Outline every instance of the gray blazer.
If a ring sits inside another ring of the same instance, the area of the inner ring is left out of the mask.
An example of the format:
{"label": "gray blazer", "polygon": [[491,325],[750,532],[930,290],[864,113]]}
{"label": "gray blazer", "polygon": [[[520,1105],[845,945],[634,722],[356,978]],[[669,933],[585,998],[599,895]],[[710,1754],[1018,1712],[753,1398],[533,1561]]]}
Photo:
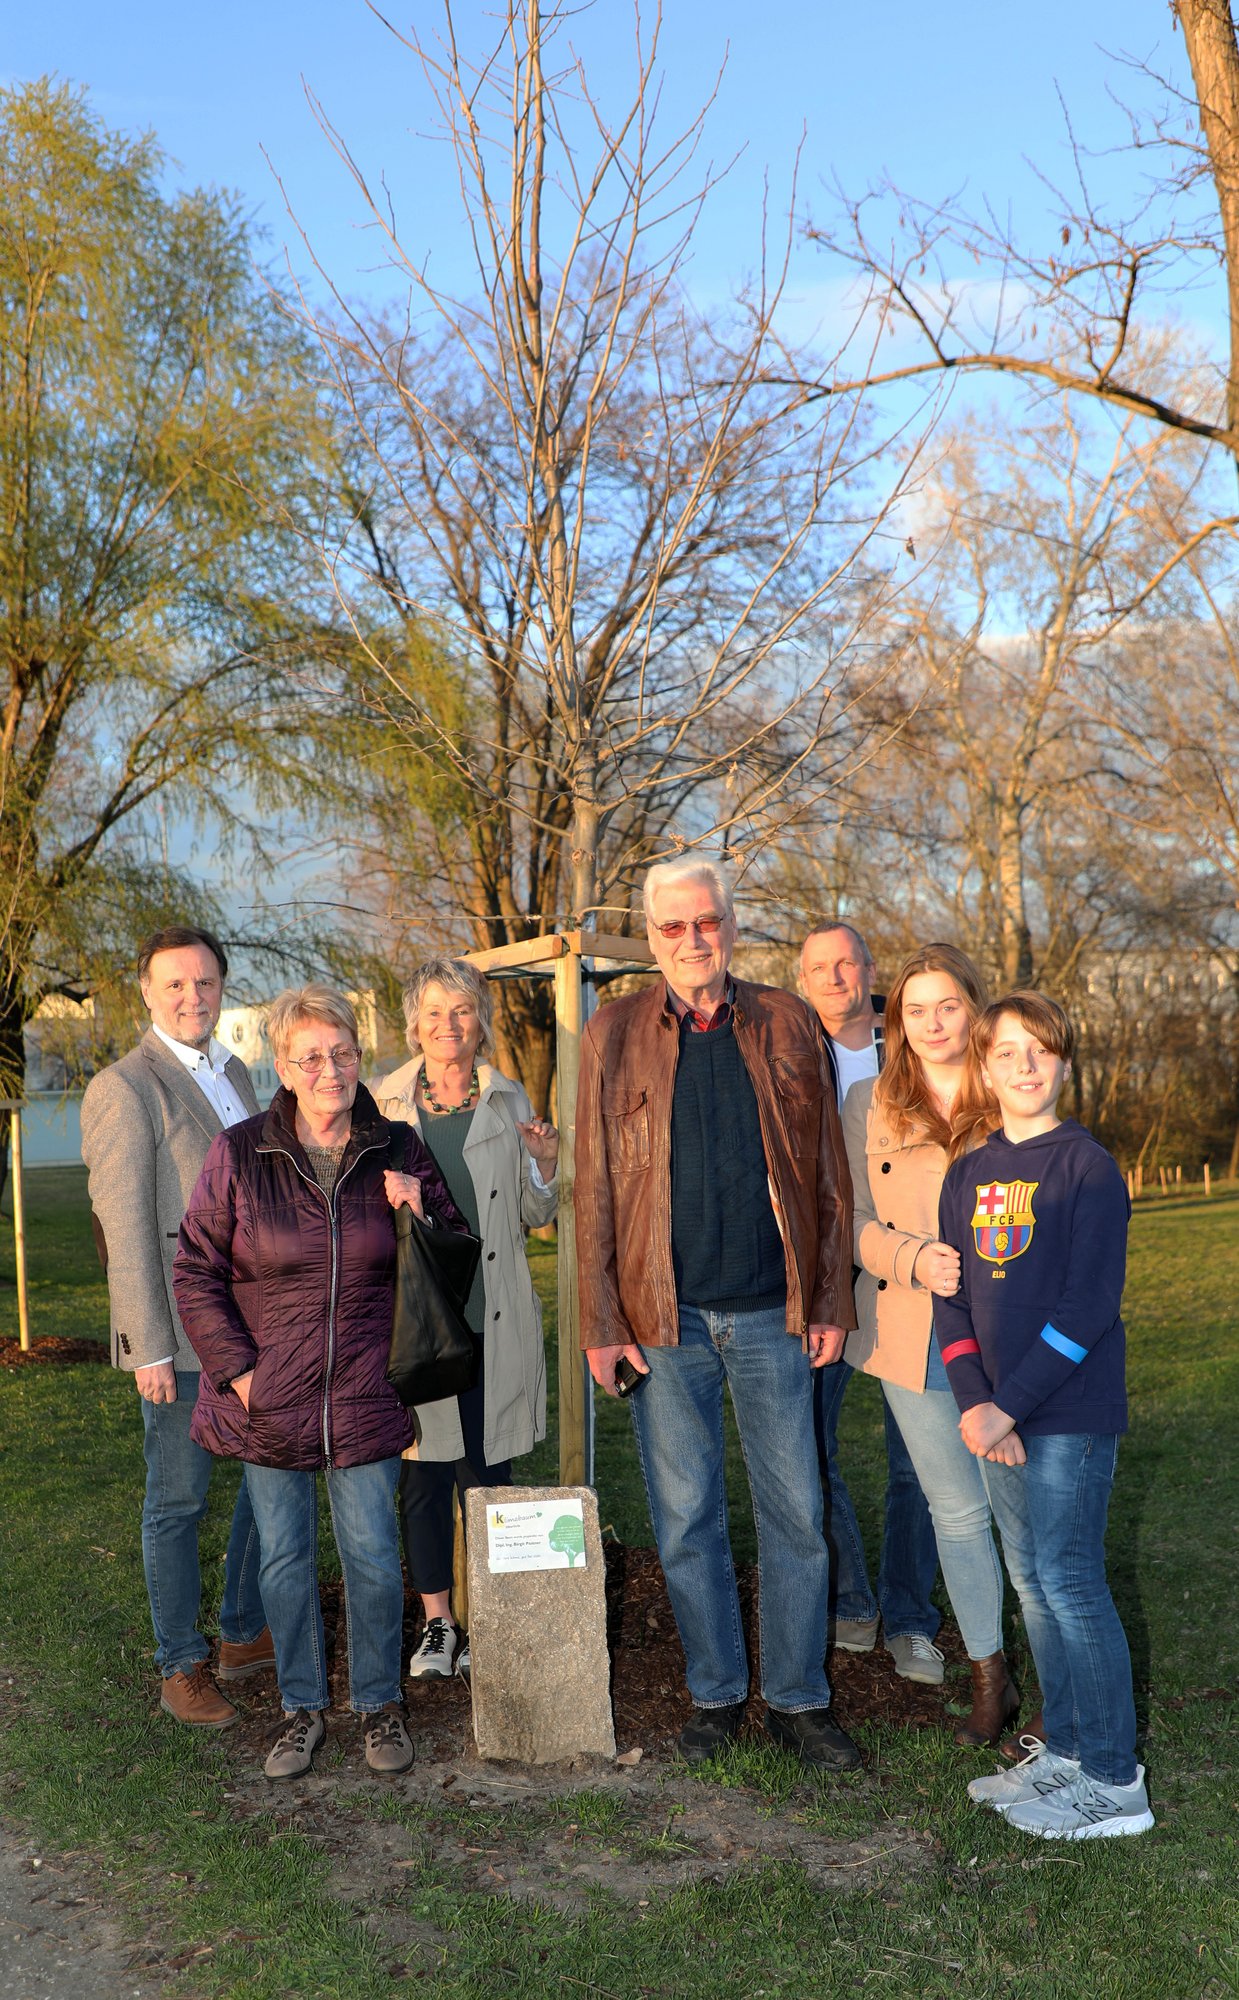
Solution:
{"label": "gray blazer", "polygon": [[[192,1075],[151,1029],[135,1049],[94,1077],[86,1087],[81,1110],[82,1154],[88,1168],[91,1205],[106,1242],[113,1365],[132,1371],[172,1355],[177,1369],[196,1372],[200,1365],[182,1330],[173,1295],[172,1272],[180,1225],[220,1121]],[[251,1116],[260,1108],[245,1064],[232,1056],[224,1072]]]}

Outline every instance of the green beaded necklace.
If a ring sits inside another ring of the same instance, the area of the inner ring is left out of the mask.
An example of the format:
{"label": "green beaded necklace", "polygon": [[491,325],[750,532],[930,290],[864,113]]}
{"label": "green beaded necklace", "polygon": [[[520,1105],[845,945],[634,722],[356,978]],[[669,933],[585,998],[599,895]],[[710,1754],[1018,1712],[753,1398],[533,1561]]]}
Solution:
{"label": "green beaded necklace", "polygon": [[470,1087],[465,1099],[459,1104],[445,1105],[440,1103],[432,1093],[424,1068],[420,1080],[422,1093],[427,1109],[439,1115],[452,1115],[469,1109],[480,1090],[477,1066],[475,1061],[472,1068]]}

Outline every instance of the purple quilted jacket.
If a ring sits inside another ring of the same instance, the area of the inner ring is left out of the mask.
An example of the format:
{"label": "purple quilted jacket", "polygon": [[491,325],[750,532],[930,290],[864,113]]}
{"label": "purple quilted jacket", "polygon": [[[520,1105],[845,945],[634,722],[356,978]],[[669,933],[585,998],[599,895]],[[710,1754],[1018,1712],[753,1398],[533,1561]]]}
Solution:
{"label": "purple quilted jacket", "polygon": [[[282,1087],[267,1112],[223,1131],[212,1143],[184,1219],[174,1266],[174,1290],[182,1325],[202,1364],[202,1380],[190,1432],[210,1453],[286,1470],[357,1466],[399,1454],[412,1441],[412,1420],[385,1376],[392,1324],[395,1231],[383,1180],[391,1132],[407,1135],[406,1169],[421,1180],[425,1211],[447,1226],[466,1227],[426,1147],[410,1127],[388,1125],[363,1086],[358,1088],[347,1150],[330,1204],[319,1188],[294,1129],[294,1095]],[[229,1383],[253,1368],[248,1414]]]}

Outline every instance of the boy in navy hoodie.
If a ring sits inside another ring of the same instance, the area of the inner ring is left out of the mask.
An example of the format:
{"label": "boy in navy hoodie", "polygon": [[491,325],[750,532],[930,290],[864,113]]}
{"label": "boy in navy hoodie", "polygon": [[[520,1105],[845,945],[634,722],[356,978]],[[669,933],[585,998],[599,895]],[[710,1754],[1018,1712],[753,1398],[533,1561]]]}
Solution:
{"label": "boy in navy hoodie", "polygon": [[1070,1070],[1075,1035],[1061,1007],[1037,993],[1016,992],[988,1007],[973,1027],[973,1042],[1002,1117],[1002,1129],[948,1169],[941,1197],[939,1235],[961,1254],[961,1282],[953,1298],[935,1298],[935,1326],[968,1447],[977,1454],[1021,1608],[1043,1695],[1045,1741],[1027,1737],[1032,1753],[1015,1769],[970,1782],[969,1794],[1024,1830],[1048,1838],[1081,1839],[1140,1834],[1153,1825],[1142,1769],[1135,1759],[1135,1717],[1128,1645],[1105,1578],[1104,1537],[1119,1434],[1126,1429],[1125,1336],[1120,1313],[1130,1203],[1115,1161],[1076,1121],[1058,1119],[1056,1104]]}

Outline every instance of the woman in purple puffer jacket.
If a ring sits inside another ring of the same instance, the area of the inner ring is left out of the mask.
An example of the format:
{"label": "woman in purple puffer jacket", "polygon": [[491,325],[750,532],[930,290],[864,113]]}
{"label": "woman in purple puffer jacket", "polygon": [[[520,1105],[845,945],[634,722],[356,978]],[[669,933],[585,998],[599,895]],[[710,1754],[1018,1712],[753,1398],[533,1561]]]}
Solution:
{"label": "woman in purple puffer jacket", "polygon": [[411,1420],[386,1378],[396,1253],[392,1209],[402,1203],[444,1226],[465,1226],[428,1152],[411,1128],[395,1127],[405,1140],[404,1172],[389,1166],[390,1127],[358,1080],[360,1053],[356,1016],[346,997],[322,985],[281,993],[270,1010],[268,1032],[281,1085],[268,1111],[222,1132],[212,1144],[181,1229],[173,1283],[182,1326],[202,1363],[202,1383],[190,1433],[205,1450],[243,1460],[261,1543],[261,1592],[275,1647],[284,1719],[263,1767],[269,1777],[295,1777],[309,1771],[328,1705],[323,1626],[317,1588],[317,1472],[324,1472],[345,1585],[351,1708],[362,1715],[366,1763],[378,1773],[403,1772],[414,1760],[400,1696],[403,1587],[394,1499],[401,1453],[411,1440]]}

